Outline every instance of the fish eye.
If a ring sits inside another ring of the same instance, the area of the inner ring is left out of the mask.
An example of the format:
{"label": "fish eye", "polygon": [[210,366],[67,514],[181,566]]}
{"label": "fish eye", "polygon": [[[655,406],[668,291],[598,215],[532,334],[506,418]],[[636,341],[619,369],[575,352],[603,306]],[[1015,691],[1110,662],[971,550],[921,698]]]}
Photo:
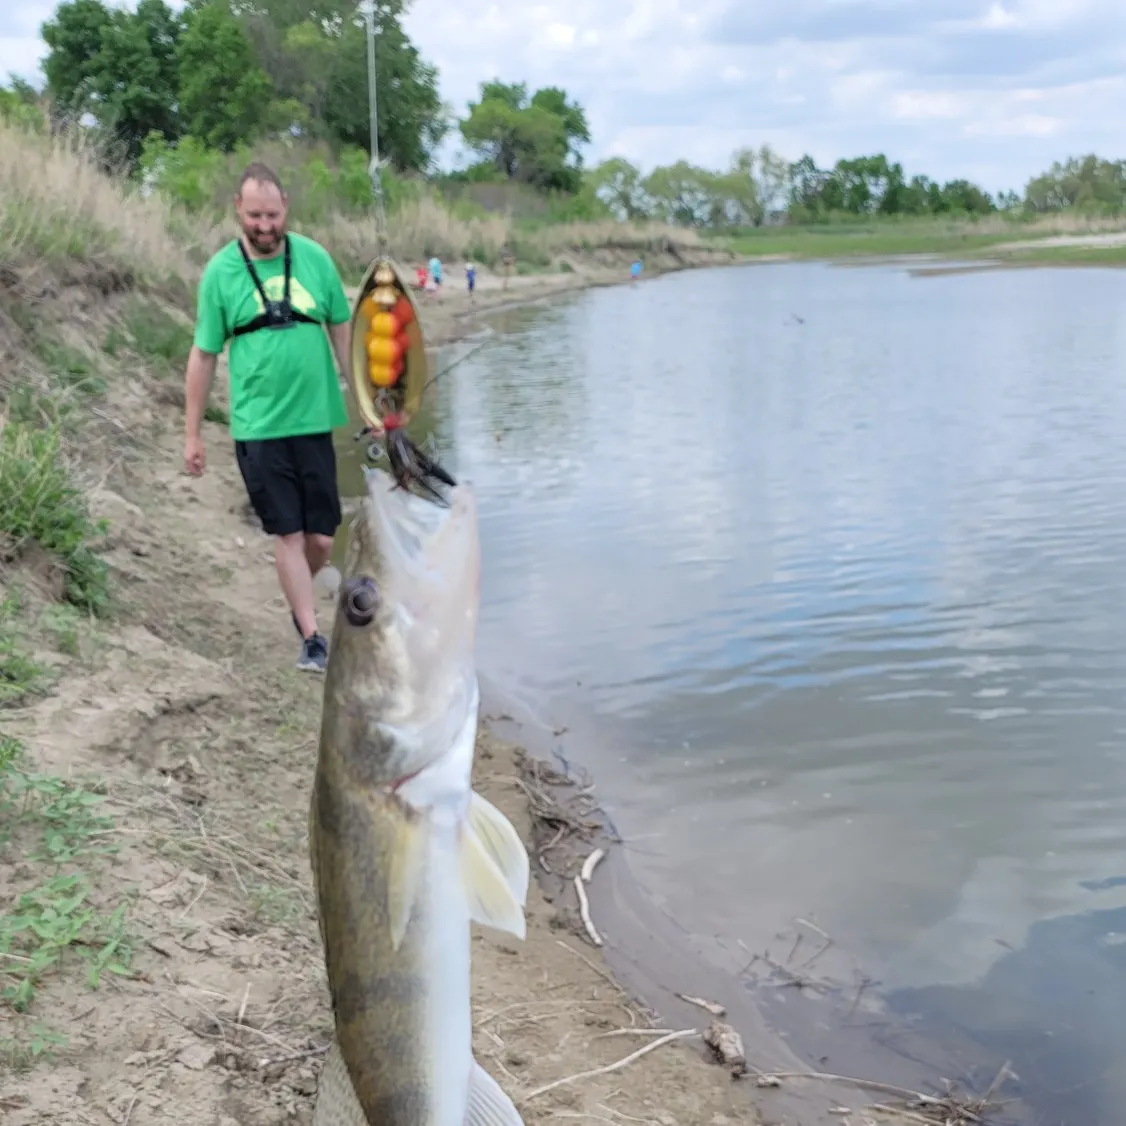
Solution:
{"label": "fish eye", "polygon": [[369,625],[375,618],[379,600],[378,589],[374,580],[366,576],[349,580],[343,585],[341,594],[343,611],[349,623],[354,626],[361,627]]}

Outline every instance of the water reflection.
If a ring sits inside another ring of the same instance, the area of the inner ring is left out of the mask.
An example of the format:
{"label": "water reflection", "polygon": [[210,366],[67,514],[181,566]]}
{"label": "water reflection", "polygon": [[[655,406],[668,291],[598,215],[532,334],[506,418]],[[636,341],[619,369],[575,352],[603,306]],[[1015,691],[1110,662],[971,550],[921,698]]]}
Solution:
{"label": "water reflection", "polygon": [[[594,291],[555,307],[525,311],[517,328],[451,371],[434,403],[434,433],[481,493],[483,540],[481,659],[487,670],[549,700],[555,714],[592,717],[591,764],[620,829],[648,837],[631,862],[662,905],[759,949],[795,914],[814,918],[938,1032],[959,1012],[988,1011],[1020,949],[1090,906],[1083,885],[1120,876],[1126,809],[1126,598],[1126,327],[1118,314],[1126,278],[1114,271],[1029,271],[914,280],[895,267],[848,271],[806,264],[676,275],[637,287]],[[1072,990],[1068,1021],[1107,1032],[1101,998],[1085,1017],[1078,962],[1040,944],[1022,1016],[995,1026],[964,1020],[1014,1057],[1031,1048],[1053,991]],[[1099,1055],[1081,1081],[1109,1091]],[[1126,986],[1107,974],[1098,987],[1124,1005]]]}

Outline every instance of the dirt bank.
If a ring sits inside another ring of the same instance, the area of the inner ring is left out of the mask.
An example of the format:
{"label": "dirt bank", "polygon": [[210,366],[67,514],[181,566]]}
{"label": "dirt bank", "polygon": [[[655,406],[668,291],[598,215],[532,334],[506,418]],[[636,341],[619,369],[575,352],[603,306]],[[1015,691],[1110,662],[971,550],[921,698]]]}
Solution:
{"label": "dirt bank", "polygon": [[[443,263],[444,282],[440,290],[415,294],[426,317],[427,342],[431,347],[455,341],[471,330],[473,316],[512,306],[550,299],[566,293],[597,286],[629,283],[629,266],[637,255],[634,251],[604,248],[593,251],[576,251],[558,258],[558,272],[504,275],[478,266],[474,296],[470,299],[465,280],[465,262]],[[732,265],[740,261],[738,256],[727,250],[684,247],[642,254],[644,270],[641,282],[678,270]]]}
{"label": "dirt bank", "polygon": [[[7,353],[33,355],[30,331],[67,343],[67,370],[86,370],[100,385],[77,399],[84,421],[67,431],[96,513],[110,521],[103,542],[116,603],[109,618],[84,617],[59,602],[58,572],[42,554],[24,552],[0,571],[5,685],[0,766],[0,990],[0,1117],[12,1126],[174,1123],[178,1126],[258,1126],[309,1121],[318,1070],[331,1025],[306,855],[306,808],[316,750],[321,681],[292,669],[296,639],[276,586],[269,542],[250,520],[224,426],[207,424],[209,470],[198,482],[182,475],[177,373],[163,335],[142,328],[127,278],[100,288],[91,274],[65,279],[9,275],[7,291],[21,315],[0,325]],[[704,1057],[699,1039],[667,1044],[615,1072],[558,1082],[617,1061],[654,1040],[645,1014],[610,978],[596,950],[571,931],[572,918],[532,887],[527,942],[504,942],[484,930],[474,936],[475,1050],[534,1123],[566,1118],[689,1126],[756,1121],[744,1091]],[[481,732],[476,785],[510,815],[530,844],[532,831],[520,749]],[[41,357],[32,376],[41,390],[58,389]]]}

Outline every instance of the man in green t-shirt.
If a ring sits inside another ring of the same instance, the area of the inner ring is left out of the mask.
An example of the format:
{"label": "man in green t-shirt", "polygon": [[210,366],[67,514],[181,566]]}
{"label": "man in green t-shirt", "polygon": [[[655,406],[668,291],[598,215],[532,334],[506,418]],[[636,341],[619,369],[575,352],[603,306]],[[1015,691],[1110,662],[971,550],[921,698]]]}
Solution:
{"label": "man in green t-shirt", "polygon": [[298,668],[323,672],[327,662],[327,642],[317,628],[312,577],[328,562],[341,516],[332,430],[348,420],[333,355],[345,373],[350,362],[350,307],[330,253],[312,239],[286,231],[287,197],[276,174],[256,161],[243,173],[234,199],[242,234],[218,251],[206,264],[199,286],[196,330],[185,378],[185,469],[195,477],[203,474],[206,458],[200,427],[219,355],[230,339],[230,432],[249,499],[266,532],[274,537],[277,575],[303,643]]}

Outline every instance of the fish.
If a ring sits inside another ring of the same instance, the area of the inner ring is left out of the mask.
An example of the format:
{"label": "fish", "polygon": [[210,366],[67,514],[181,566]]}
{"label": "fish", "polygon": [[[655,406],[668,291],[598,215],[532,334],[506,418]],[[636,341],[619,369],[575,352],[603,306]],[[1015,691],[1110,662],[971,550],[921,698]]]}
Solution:
{"label": "fish", "polygon": [[340,582],[325,680],[318,754],[309,811],[309,851],[335,1031],[318,1084],[313,1126],[523,1126],[511,1099],[473,1057],[470,992],[471,920],[522,940],[526,935],[525,910],[530,871],[527,849],[510,821],[471,785],[480,696],[475,660],[480,574],[477,502],[471,482],[457,484],[443,506],[396,486],[392,474],[364,466],[364,493],[353,518]]}

